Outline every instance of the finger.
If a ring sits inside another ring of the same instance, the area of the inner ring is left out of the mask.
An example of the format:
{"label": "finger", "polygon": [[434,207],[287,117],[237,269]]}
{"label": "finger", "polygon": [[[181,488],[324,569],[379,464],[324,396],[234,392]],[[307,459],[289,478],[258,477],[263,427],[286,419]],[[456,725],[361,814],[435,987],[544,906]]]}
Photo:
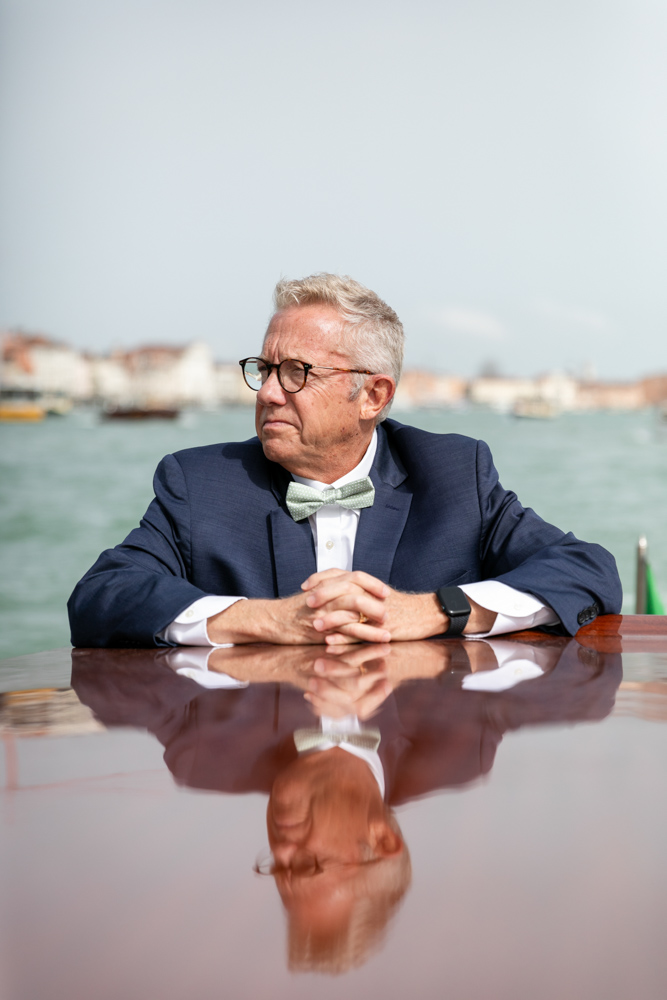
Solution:
{"label": "finger", "polygon": [[305,700],[309,702],[314,712],[318,717],[325,716],[336,718],[340,718],[352,713],[362,720],[368,719],[374,715],[392,691],[392,686],[387,682],[384,686],[351,704],[334,705],[326,699],[309,693],[304,694]]}
{"label": "finger", "polygon": [[389,681],[385,681],[371,692],[364,696],[356,705],[356,714],[361,720],[365,720],[374,715],[392,692],[393,687]]}
{"label": "finger", "polygon": [[354,707],[360,699],[364,697],[368,692],[364,691],[347,691],[335,688],[327,688],[322,685],[318,690],[309,690],[305,693],[310,697],[318,699],[320,703],[333,707],[346,709],[344,714],[355,714]]}
{"label": "finger", "polygon": [[301,590],[307,590],[311,589],[324,581],[343,575],[347,575],[348,571],[341,570],[336,568],[332,568],[327,570],[317,572],[308,577],[301,585]]}
{"label": "finger", "polygon": [[[329,610],[329,608],[319,610],[317,617],[313,619],[312,626],[317,632],[328,632],[337,629],[341,626],[361,622],[360,617],[360,612],[356,609],[342,608]],[[365,619],[375,625],[380,626],[383,624],[384,614],[374,616],[371,614],[366,614]]]}
{"label": "finger", "polygon": [[352,582],[367,592],[378,598],[383,599],[387,598],[391,592],[391,588],[382,581],[363,571],[355,571],[351,573]]}
{"label": "finger", "polygon": [[328,650],[322,653],[315,662],[332,663],[341,660],[351,663],[365,663],[367,659],[371,662],[392,653],[393,649],[392,645],[387,643],[382,646],[374,644],[373,647],[350,650]]}
{"label": "finger", "polygon": [[372,673],[358,674],[352,676],[335,678],[318,676],[309,678],[306,689],[312,693],[322,695],[330,694],[334,700],[357,698],[371,690],[385,679],[385,675]]}
{"label": "finger", "polygon": [[337,646],[348,646],[359,643],[362,641],[352,636],[346,636],[339,632],[335,633],[331,632],[321,636],[322,640],[326,645],[329,650]]}
{"label": "finger", "polygon": [[352,612],[358,618],[361,612],[366,617],[380,622],[384,621],[387,612],[386,603],[362,592],[333,595],[324,594],[319,587],[318,590],[310,593],[306,599],[307,606],[315,611],[318,617],[336,611],[344,610]]}
{"label": "finger", "polygon": [[385,599],[391,592],[391,588],[380,580],[362,571],[347,572],[335,569],[330,569],[310,576],[301,586],[303,590],[311,590],[321,584],[341,577],[346,578],[346,582],[381,599]]}
{"label": "finger", "polygon": [[359,676],[360,670],[358,665],[347,663],[344,658],[334,658],[328,662],[322,659],[318,660],[313,666],[313,671],[316,675],[332,679],[340,679]]}
{"label": "finger", "polygon": [[342,575],[321,582],[306,594],[306,604],[310,607],[314,607],[331,600],[344,596],[356,595],[360,596],[364,595],[369,596],[367,591],[352,582],[349,575]]}
{"label": "finger", "polygon": [[326,715],[326,716],[336,718],[341,718],[349,714],[357,714],[350,712],[350,705],[339,706],[332,704],[325,699],[309,693],[305,693],[304,698],[311,706],[315,714],[319,717]]}
{"label": "finger", "polygon": [[327,632],[323,637],[326,645],[338,645],[353,642],[384,643],[391,643],[391,633],[385,629],[358,622],[342,626],[335,632]]}
{"label": "finger", "polygon": [[352,649],[338,648],[333,648],[324,655],[317,658],[312,665],[312,672],[319,676],[336,678],[350,676],[356,676],[362,671],[376,676],[381,672],[385,673],[386,662],[385,657],[389,655],[391,648],[388,644],[379,647],[374,644],[371,652],[366,646]]}
{"label": "finger", "polygon": [[357,675],[356,683],[349,687],[341,687],[327,680],[320,678],[310,678],[306,694],[322,702],[339,707],[346,706],[352,708],[371,696],[377,697],[378,692],[383,692],[388,682],[386,678],[375,675],[367,675],[361,676]]}

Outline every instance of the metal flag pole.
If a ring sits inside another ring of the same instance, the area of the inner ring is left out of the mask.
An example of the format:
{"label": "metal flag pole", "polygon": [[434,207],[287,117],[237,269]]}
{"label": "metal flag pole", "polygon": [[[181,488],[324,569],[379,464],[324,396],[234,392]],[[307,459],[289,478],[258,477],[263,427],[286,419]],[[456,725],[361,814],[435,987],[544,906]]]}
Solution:
{"label": "metal flag pole", "polygon": [[647,541],[646,537],[642,535],[638,541],[637,552],[636,593],[636,614],[646,614],[647,610],[647,568],[648,564],[647,553]]}

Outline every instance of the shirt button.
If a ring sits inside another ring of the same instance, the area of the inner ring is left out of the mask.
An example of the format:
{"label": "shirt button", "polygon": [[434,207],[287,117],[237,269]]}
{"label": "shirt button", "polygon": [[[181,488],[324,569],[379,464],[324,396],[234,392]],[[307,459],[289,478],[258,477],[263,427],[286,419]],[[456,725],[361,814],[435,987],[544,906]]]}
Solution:
{"label": "shirt button", "polygon": [[191,618],[194,616],[194,612],[192,610],[188,610],[185,614],[186,619],[187,618]]}
{"label": "shirt button", "polygon": [[326,543],[326,548],[330,550],[334,547],[334,541],[332,540],[328,540]]}

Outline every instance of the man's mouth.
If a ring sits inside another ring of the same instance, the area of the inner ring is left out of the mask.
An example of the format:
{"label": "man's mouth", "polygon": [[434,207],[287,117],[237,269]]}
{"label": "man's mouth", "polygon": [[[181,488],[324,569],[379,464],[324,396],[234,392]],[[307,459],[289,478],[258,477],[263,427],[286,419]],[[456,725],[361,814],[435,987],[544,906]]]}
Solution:
{"label": "man's mouth", "polygon": [[261,423],[262,429],[278,429],[286,427],[293,426],[291,422],[277,417],[274,418],[268,417]]}

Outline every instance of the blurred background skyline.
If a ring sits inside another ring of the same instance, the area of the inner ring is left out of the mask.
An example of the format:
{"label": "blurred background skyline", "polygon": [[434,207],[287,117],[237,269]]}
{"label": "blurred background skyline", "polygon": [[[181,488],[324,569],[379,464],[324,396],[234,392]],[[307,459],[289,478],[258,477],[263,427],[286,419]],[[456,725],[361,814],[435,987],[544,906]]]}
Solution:
{"label": "blurred background skyline", "polygon": [[667,369],[667,192],[667,5],[653,0],[494,0],[320,4],[290,0],[280,5],[251,0],[242,6],[207,0],[0,0],[0,217],[0,326],[37,330],[94,352],[146,342],[179,343],[203,337],[219,358],[232,360],[259,349],[276,279],[325,269],[350,274],[379,292],[398,312],[407,328],[406,362],[471,375],[490,362],[507,374],[529,375],[556,368],[618,380]]}

